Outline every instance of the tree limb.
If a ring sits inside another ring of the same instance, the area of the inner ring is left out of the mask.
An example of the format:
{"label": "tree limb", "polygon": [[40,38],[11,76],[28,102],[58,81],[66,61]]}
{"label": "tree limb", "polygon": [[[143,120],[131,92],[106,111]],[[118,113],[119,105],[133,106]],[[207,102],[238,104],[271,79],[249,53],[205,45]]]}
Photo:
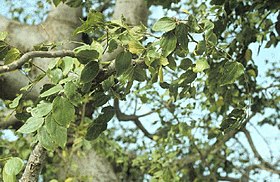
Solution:
{"label": "tree limb", "polygon": [[139,119],[139,116],[135,115],[127,115],[121,112],[120,108],[119,107],[119,101],[120,100],[116,99],[114,101],[114,106],[116,114],[117,117],[119,121],[133,121],[138,128],[143,132],[145,136],[151,139],[153,139],[153,135],[147,131],[145,127],[144,127]]}
{"label": "tree limb", "polygon": [[28,161],[22,176],[19,182],[34,182],[38,181],[39,176],[42,169],[43,163],[46,157],[46,150],[38,143],[35,147],[30,156],[29,157]]}
{"label": "tree limb", "polygon": [[69,56],[71,57],[75,57],[75,55],[73,51],[69,50],[60,50],[58,51],[33,51],[25,53],[21,58],[9,64],[2,66],[0,66],[0,73],[3,73],[12,71],[18,69],[25,63],[30,60],[30,59],[39,57],[42,58],[52,58]]}
{"label": "tree limb", "polygon": [[260,168],[280,175],[280,170],[277,169],[272,165],[264,160],[263,158],[259,153],[256,148],[254,144],[251,136],[249,132],[246,128],[242,128],[244,129],[242,130],[245,135],[250,146],[254,154],[254,155],[261,163],[262,164],[258,165]]}

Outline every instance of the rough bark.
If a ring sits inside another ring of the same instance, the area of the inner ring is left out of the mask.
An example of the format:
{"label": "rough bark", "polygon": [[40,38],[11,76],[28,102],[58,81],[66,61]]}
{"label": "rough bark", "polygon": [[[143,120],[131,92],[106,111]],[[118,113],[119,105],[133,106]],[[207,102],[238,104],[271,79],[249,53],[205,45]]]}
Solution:
{"label": "rough bark", "polygon": [[19,182],[33,182],[38,181],[39,176],[43,166],[44,161],[46,157],[46,150],[39,144],[37,144],[34,149],[30,155],[26,166],[22,176]]}

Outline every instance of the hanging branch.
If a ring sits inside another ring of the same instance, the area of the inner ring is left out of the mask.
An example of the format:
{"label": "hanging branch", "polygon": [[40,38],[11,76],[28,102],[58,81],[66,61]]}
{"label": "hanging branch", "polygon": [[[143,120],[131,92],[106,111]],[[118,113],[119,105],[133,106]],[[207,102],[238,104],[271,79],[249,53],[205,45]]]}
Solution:
{"label": "hanging branch", "polygon": [[[147,131],[145,127],[144,127],[139,119],[142,116],[133,115],[129,115],[122,113],[119,107],[119,101],[120,100],[116,99],[114,101],[114,106],[116,113],[116,115],[119,121],[133,121],[138,128],[143,132],[145,136],[151,139],[153,139],[153,135]],[[151,112],[150,114],[152,114]]]}

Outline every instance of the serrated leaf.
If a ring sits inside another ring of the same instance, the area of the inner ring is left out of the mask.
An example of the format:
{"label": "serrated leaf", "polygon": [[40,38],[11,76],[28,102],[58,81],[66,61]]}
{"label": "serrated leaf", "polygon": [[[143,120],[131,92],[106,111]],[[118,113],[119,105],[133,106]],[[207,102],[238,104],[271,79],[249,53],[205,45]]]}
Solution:
{"label": "serrated leaf", "polygon": [[40,144],[46,149],[52,151],[56,148],[56,144],[55,143],[52,139],[50,135],[47,131],[46,126],[44,126],[40,128],[38,132],[38,139]]}
{"label": "serrated leaf", "polygon": [[165,58],[166,57],[175,50],[177,42],[177,38],[173,32],[169,32],[169,33],[164,34],[160,41],[160,46],[162,49],[162,54]]}
{"label": "serrated leaf", "polygon": [[226,64],[225,62],[224,69],[222,75],[223,75],[221,79],[221,86],[234,83],[234,81],[238,78],[243,74],[244,74],[244,68],[242,64],[237,62],[227,62]]}
{"label": "serrated leaf", "polygon": [[55,120],[58,124],[63,126],[65,127],[69,127],[70,122],[75,120],[75,109],[73,105],[71,104],[69,100],[63,97],[59,96],[58,96],[54,99],[53,104],[52,115]]}
{"label": "serrated leaf", "polygon": [[77,59],[78,59],[81,64],[86,64],[91,61],[95,61],[94,60],[99,58],[99,52],[92,47],[88,45],[85,45],[78,47],[75,49],[74,50],[75,55]]}
{"label": "serrated leaf", "polygon": [[160,31],[167,32],[172,30],[175,29],[176,25],[176,20],[172,18],[166,17],[164,17],[160,19],[153,25],[152,30],[155,31]]}
{"label": "serrated leaf", "polygon": [[201,72],[209,68],[210,68],[210,66],[205,58],[203,58],[199,59],[196,63],[195,68],[194,66],[193,71],[196,73]]}
{"label": "serrated leaf", "polygon": [[53,115],[48,115],[46,118],[45,124],[47,132],[51,135],[50,136],[55,143],[59,146],[63,148],[65,147],[67,140],[67,128],[64,127],[57,124],[52,116]]}
{"label": "serrated leaf", "polygon": [[20,52],[19,50],[15,48],[11,48],[7,53],[4,59],[4,64],[6,65],[11,63],[16,60],[20,57]]}
{"label": "serrated leaf", "polygon": [[98,74],[99,70],[99,66],[98,62],[94,61],[91,61],[87,63],[81,73],[81,78],[80,78],[82,83],[88,83],[92,81]]}
{"label": "serrated leaf", "polygon": [[31,110],[31,115],[34,117],[40,118],[44,116],[45,116],[51,112],[52,108],[52,103],[42,101],[38,104],[37,105],[37,106]]}
{"label": "serrated leaf", "polygon": [[55,86],[46,91],[41,94],[40,93],[40,97],[43,97],[41,98],[45,97],[55,94],[61,91],[62,89],[63,91],[63,87],[60,85],[55,85]]}
{"label": "serrated leaf", "polygon": [[19,102],[23,95],[21,94],[19,95],[13,100],[11,104],[9,104],[9,108],[14,109],[12,108],[16,108],[19,104]]}
{"label": "serrated leaf", "polygon": [[131,67],[132,56],[130,52],[121,52],[116,58],[115,63],[116,71],[118,76],[122,74],[130,67]]}
{"label": "serrated leaf", "polygon": [[64,87],[64,92],[66,96],[73,105],[78,106],[82,101],[82,97],[80,93],[78,93],[78,87],[72,82],[67,82]]}
{"label": "serrated leaf", "polygon": [[22,169],[24,165],[23,161],[21,161],[23,160],[17,157],[13,157],[9,159],[6,163],[4,167],[4,170],[6,174],[11,175],[17,175]]}
{"label": "serrated leaf", "polygon": [[18,129],[17,132],[24,133],[26,134],[31,133],[37,130],[42,126],[44,122],[44,118],[31,117],[28,119],[27,120],[23,126],[20,126],[22,127]]}

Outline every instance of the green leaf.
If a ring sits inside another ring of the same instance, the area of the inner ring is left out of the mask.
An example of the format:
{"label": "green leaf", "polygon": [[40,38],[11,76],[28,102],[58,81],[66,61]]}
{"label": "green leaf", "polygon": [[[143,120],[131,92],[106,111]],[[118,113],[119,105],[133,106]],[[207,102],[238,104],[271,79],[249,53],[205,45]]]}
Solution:
{"label": "green leaf", "polygon": [[23,161],[21,161],[23,160],[17,157],[13,157],[9,159],[6,163],[4,167],[4,170],[6,174],[11,175],[17,175],[22,169],[24,165]]}
{"label": "green leaf", "polygon": [[252,60],[252,50],[251,49],[247,49],[245,53],[245,56],[244,57],[247,62],[251,60]]}
{"label": "green leaf", "polygon": [[56,148],[56,144],[55,143],[52,139],[50,135],[47,131],[46,126],[44,126],[40,128],[38,132],[38,139],[40,144],[46,149],[52,151]]}
{"label": "green leaf", "polygon": [[15,48],[11,48],[7,53],[4,59],[5,66],[7,64],[9,64],[16,60],[20,57],[20,53],[21,54],[19,50]]}
{"label": "green leaf", "polygon": [[160,83],[164,82],[163,81],[163,70],[161,65],[159,68],[158,74]]}
{"label": "green leaf", "polygon": [[195,68],[194,66],[193,71],[196,73],[201,72],[209,68],[210,68],[210,66],[205,58],[203,58],[199,59],[196,63]]}
{"label": "green leaf", "polygon": [[69,100],[63,97],[59,96],[58,96],[54,99],[53,104],[52,115],[57,123],[65,127],[69,127],[70,122],[75,120],[75,109],[73,105],[69,102]]}
{"label": "green leaf", "polygon": [[205,41],[201,41],[197,43],[199,44],[196,45],[195,52],[194,50],[195,55],[202,55],[206,50],[206,45]]}
{"label": "green leaf", "polygon": [[8,32],[4,31],[0,31],[0,41],[4,41],[6,38],[8,34]]}
{"label": "green leaf", "polygon": [[140,82],[144,82],[147,78],[146,72],[145,69],[140,67],[141,66],[136,66],[134,69],[133,75],[133,79],[138,81]]}
{"label": "green leaf", "polygon": [[181,63],[179,67],[180,68],[184,70],[188,70],[192,65],[192,60],[188,58],[184,58],[186,59],[181,60]]}
{"label": "green leaf", "polygon": [[95,30],[96,28],[101,27],[104,25],[104,17],[102,13],[100,12],[94,11],[90,11],[87,16],[87,20],[83,22],[81,26],[77,28],[74,32],[74,34],[78,34],[84,32],[91,32]]}
{"label": "green leaf", "polygon": [[75,55],[77,59],[78,59],[81,64],[86,64],[91,61],[93,61],[97,59],[98,59],[99,55],[99,52],[96,50],[91,46],[87,45],[83,45],[83,46],[78,47],[75,49],[74,50]]}
{"label": "green leaf", "polygon": [[166,57],[175,50],[177,42],[177,38],[173,32],[169,32],[164,34],[160,41],[160,46],[162,49],[162,53],[164,57]]}
{"label": "green leaf", "polygon": [[179,24],[176,28],[176,35],[178,38],[178,42],[180,46],[183,50],[188,50],[188,45],[189,41],[188,36],[188,29],[187,25],[180,23],[182,24]]}
{"label": "green leaf", "polygon": [[244,74],[244,68],[242,64],[238,62],[227,62],[226,64],[225,62],[224,69],[222,75],[221,82],[221,86],[234,83],[234,81],[238,78],[243,74]]}
{"label": "green leaf", "polygon": [[48,69],[52,70],[53,69],[55,68],[57,64],[61,59],[60,58],[56,58],[51,60],[50,61],[48,64]]}
{"label": "green leaf", "polygon": [[101,133],[107,129],[107,124],[113,117],[115,113],[114,108],[110,106],[109,106],[102,109],[103,114],[99,115],[98,118],[91,123],[88,128],[87,131],[85,138],[88,140],[93,140],[97,138]]}
{"label": "green leaf", "polygon": [[183,122],[179,124],[179,130],[180,134],[184,135],[182,136],[186,136],[190,135],[190,131],[189,133],[190,129],[190,125],[189,127],[187,123],[183,123]]}
{"label": "green leaf", "polygon": [[5,172],[5,170],[3,170],[2,177],[3,177],[3,181],[6,182],[16,182],[16,176],[14,175],[10,175]]}
{"label": "green leaf", "polygon": [[242,122],[246,116],[245,111],[243,108],[236,108],[232,110],[230,114],[224,118],[220,126],[220,130],[224,131],[225,130],[231,127],[238,128],[240,125],[241,127]]}
{"label": "green leaf", "polygon": [[87,140],[93,140],[97,138],[101,133],[107,129],[107,123],[100,123],[93,121],[89,126],[87,130],[87,132],[85,138]]}
{"label": "green leaf", "polygon": [[47,115],[45,123],[46,129],[53,141],[59,146],[63,148],[65,147],[67,140],[67,128],[64,127],[57,124],[52,116],[53,115]]}
{"label": "green leaf", "polygon": [[121,52],[116,58],[115,63],[116,71],[118,76],[122,74],[130,67],[131,67],[132,56],[130,52]]}
{"label": "green leaf", "polygon": [[31,110],[31,114],[34,118],[35,117],[39,118],[45,116],[49,113],[51,112],[52,108],[52,103],[47,102],[43,101],[42,101],[38,104],[37,105],[37,106]]}
{"label": "green leaf", "polygon": [[182,74],[179,78],[179,82],[178,82],[181,86],[185,86],[191,83],[196,79],[197,75],[197,73],[195,73],[191,70],[187,70],[186,72]]}
{"label": "green leaf", "polygon": [[41,94],[40,93],[40,97],[43,97],[41,98],[45,97],[55,94],[61,91],[63,88],[62,86],[58,84],[59,85],[56,85],[53,87],[46,91]]}
{"label": "green leaf", "polygon": [[200,22],[203,23],[204,27],[203,25],[204,30],[212,30],[214,27],[214,23],[212,22],[208,19],[205,19]]}
{"label": "green leaf", "polygon": [[128,50],[133,54],[141,54],[145,49],[139,41],[133,40],[131,41],[129,41],[128,46]]}
{"label": "green leaf", "polygon": [[63,75],[65,76],[73,69],[74,63],[75,58],[69,57],[68,56],[63,58],[62,59],[62,66],[61,64]]}
{"label": "green leaf", "polygon": [[215,32],[214,34],[212,30],[210,31],[208,31],[205,36],[205,38],[207,42],[207,44],[214,46],[217,44],[217,35],[216,37]]}
{"label": "green leaf", "polygon": [[64,92],[66,96],[69,100],[74,106],[78,106],[82,101],[82,97],[80,93],[78,93],[78,87],[72,82],[67,82],[64,87]]}
{"label": "green leaf", "polygon": [[71,7],[76,8],[81,6],[82,4],[82,0],[67,0],[66,4]]}
{"label": "green leaf", "polygon": [[20,126],[22,127],[18,129],[17,132],[24,133],[26,134],[31,133],[37,130],[42,126],[44,122],[44,118],[32,117],[31,117],[28,119],[27,120],[23,126]]}
{"label": "green leaf", "polygon": [[19,104],[19,102],[23,95],[21,94],[19,95],[13,100],[11,104],[9,104],[9,108],[14,109],[12,108],[16,108]]}
{"label": "green leaf", "polygon": [[93,106],[95,107],[99,107],[105,104],[106,103],[110,100],[110,96],[107,95],[103,92],[95,92],[92,99],[93,99]]}
{"label": "green leaf", "polygon": [[176,20],[172,18],[166,17],[164,17],[160,19],[153,25],[152,30],[155,31],[160,31],[167,32],[172,30],[175,29],[176,25]]}
{"label": "green leaf", "polygon": [[57,7],[62,0],[53,0],[53,2],[52,0],[53,4]]}
{"label": "green leaf", "polygon": [[80,79],[82,83],[88,83],[90,82],[98,75],[99,71],[99,66],[98,62],[94,61],[91,61],[87,63],[81,73],[81,77]]}
{"label": "green leaf", "polygon": [[169,62],[167,58],[165,57],[160,57],[160,61],[159,59],[160,63],[160,65],[165,66],[169,64]]}
{"label": "green leaf", "polygon": [[63,78],[63,74],[61,69],[57,68],[56,69],[50,70],[48,70],[47,74],[48,76],[54,84],[56,84]]}

